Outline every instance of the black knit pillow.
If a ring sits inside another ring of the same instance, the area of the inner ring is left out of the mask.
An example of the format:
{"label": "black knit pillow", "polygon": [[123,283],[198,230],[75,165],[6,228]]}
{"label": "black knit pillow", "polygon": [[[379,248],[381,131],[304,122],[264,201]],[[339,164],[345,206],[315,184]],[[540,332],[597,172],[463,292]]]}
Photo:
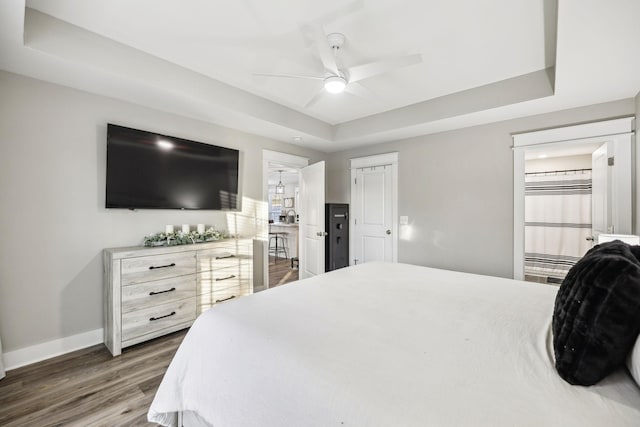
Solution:
{"label": "black knit pillow", "polygon": [[556,297],[552,326],[556,368],[560,376],[569,383],[577,385],[593,385],[624,363],[625,358],[631,349],[640,330],[640,246],[632,247],[619,241],[614,241],[595,246],[571,269],[560,287]]}

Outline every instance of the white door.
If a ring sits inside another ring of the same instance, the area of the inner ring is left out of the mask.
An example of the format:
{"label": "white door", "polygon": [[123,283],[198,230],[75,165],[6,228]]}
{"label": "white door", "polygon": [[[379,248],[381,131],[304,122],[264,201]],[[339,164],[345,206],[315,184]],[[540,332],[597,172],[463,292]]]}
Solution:
{"label": "white door", "polygon": [[611,192],[609,191],[610,181],[610,169],[608,164],[609,154],[609,144],[605,143],[592,153],[592,236],[588,239],[593,239],[592,244],[596,244],[599,234],[604,234],[612,232],[611,228]]}
{"label": "white door", "polygon": [[325,162],[322,161],[301,169],[299,194],[300,204],[299,216],[300,244],[299,271],[301,279],[320,274],[325,272]]}
{"label": "white door", "polygon": [[355,172],[352,203],[353,251],[350,265],[374,261],[386,261],[390,262],[394,260],[393,253],[393,165],[358,168]]}

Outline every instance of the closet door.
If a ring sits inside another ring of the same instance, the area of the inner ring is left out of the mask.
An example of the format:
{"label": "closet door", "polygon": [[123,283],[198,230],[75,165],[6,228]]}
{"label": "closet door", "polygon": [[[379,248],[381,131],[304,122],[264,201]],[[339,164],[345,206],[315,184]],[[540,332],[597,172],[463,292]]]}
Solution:
{"label": "closet door", "polygon": [[351,264],[356,264],[374,261],[393,261],[393,169],[394,165],[379,166],[360,168],[356,170],[352,203],[353,231],[353,254]]}

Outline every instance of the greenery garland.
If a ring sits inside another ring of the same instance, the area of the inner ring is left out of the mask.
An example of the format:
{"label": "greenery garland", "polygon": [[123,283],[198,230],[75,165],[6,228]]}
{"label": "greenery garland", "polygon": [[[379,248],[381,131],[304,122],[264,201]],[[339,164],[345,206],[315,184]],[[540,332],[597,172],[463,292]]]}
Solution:
{"label": "greenery garland", "polygon": [[192,231],[188,233],[184,233],[180,230],[173,233],[169,233],[161,232],[145,236],[144,239],[144,246],[148,247],[159,246],[171,246],[200,243],[214,241],[230,237],[230,235],[224,231],[219,231],[212,227],[211,227],[203,233],[200,233],[196,231]]}

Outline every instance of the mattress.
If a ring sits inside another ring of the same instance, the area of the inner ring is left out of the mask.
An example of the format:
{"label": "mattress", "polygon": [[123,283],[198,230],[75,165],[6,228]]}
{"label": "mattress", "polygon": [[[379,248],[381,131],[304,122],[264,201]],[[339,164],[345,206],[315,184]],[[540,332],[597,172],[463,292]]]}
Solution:
{"label": "mattress", "polygon": [[561,380],[554,368],[550,326],[557,287],[402,264],[368,263],[339,270],[269,290],[214,307],[197,318],[169,366],[148,413],[149,420],[165,425],[177,425],[177,412],[187,413],[201,425],[224,426],[563,426],[640,426],[640,390],[625,370],[619,370],[594,387],[573,386]]}

